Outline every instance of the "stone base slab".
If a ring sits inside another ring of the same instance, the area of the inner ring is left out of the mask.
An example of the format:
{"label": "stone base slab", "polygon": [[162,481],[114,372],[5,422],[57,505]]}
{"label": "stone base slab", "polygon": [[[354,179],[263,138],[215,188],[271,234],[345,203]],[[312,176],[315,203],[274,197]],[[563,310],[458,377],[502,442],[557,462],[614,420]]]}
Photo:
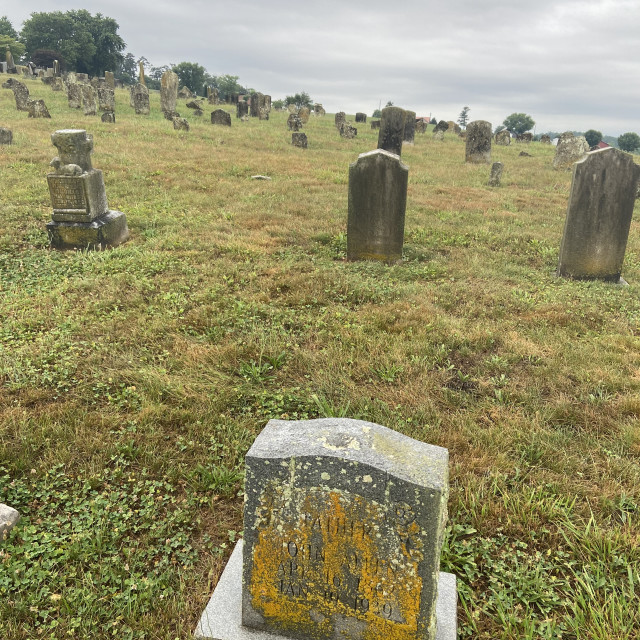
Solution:
{"label": "stone base slab", "polygon": [[[236,545],[194,633],[195,638],[214,640],[285,640],[283,636],[263,631],[259,631],[242,626],[241,621],[242,583],[242,539]],[[436,610],[437,620],[437,629],[436,640],[457,640],[457,599],[456,576],[450,573],[440,572]]]}
{"label": "stone base slab", "polygon": [[130,237],[125,214],[118,211],[111,210],[102,216],[90,222],[61,222],[51,221],[46,225],[52,249],[96,249],[100,250],[111,247],[115,247],[126,241]]}

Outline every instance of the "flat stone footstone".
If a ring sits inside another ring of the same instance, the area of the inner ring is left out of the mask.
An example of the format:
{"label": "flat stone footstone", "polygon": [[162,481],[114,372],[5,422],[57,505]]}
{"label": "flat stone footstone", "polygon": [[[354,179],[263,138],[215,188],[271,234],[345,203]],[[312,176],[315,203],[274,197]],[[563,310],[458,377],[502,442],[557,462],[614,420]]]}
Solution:
{"label": "flat stone footstone", "polygon": [[422,443],[379,425],[358,420],[332,418],[303,421],[270,420],[246,455],[242,597],[242,625],[302,640],[392,638],[396,640],[436,640],[436,607],[440,560],[448,494],[448,450]]}
{"label": "flat stone footstone", "polygon": [[0,542],[4,541],[20,519],[20,515],[17,510],[5,504],[0,503]]}
{"label": "flat stone footstone", "polygon": [[[276,640],[283,636],[265,631],[258,631],[242,626],[241,617],[242,589],[242,559],[243,543],[241,539],[236,546],[201,617],[194,633],[194,637],[210,640]],[[456,576],[449,573],[439,572],[438,597],[436,607],[437,629],[436,640],[457,640],[457,597]]]}

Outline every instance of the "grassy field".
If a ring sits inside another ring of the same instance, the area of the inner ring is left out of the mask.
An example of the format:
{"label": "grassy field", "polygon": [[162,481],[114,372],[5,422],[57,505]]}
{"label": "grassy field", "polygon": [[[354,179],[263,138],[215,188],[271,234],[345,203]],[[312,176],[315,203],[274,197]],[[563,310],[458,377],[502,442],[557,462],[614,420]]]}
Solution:
{"label": "grassy field", "polygon": [[[64,95],[32,80],[31,97],[45,98],[53,119],[31,120],[16,110],[12,91],[0,90],[0,125],[14,129],[14,145],[0,148],[0,500],[18,509],[24,518],[0,550],[0,636],[7,640],[81,638],[189,639],[241,528],[243,456],[269,418],[355,417],[372,421],[450,450],[451,496],[442,568],[459,576],[459,638],[611,640],[640,638],[640,229],[633,221],[623,272],[629,288],[555,278],[571,174],[552,170],[553,148],[539,144],[493,148],[493,158],[505,164],[502,188],[487,188],[489,167],[464,164],[464,141],[448,135],[442,143],[422,134],[402,154],[410,168],[404,262],[395,266],[345,260],[348,164],[377,145],[377,133],[360,124],[356,140],[341,140],[330,115],[308,121],[309,150],[291,147],[285,113],[273,113],[269,122],[232,120],[231,129],[211,125],[208,118],[191,117],[182,100],[177,108],[191,120],[191,132],[178,132],[159,114],[159,94],[152,93],[152,116],[135,116],[125,91],[117,91],[117,124],[110,125],[68,109]],[[56,128],[86,128],[95,137],[94,166],[103,170],[110,207],[126,213],[132,239],[107,252],[51,252],[44,227],[52,214],[45,176],[56,150],[48,138]],[[271,181],[251,180],[253,174],[270,175]]]}

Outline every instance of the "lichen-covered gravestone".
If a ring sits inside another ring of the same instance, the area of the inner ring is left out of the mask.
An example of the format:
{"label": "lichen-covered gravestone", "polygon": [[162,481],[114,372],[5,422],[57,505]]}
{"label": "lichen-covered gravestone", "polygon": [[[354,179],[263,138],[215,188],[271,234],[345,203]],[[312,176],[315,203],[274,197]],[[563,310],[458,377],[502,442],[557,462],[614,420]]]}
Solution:
{"label": "lichen-covered gravestone", "polygon": [[292,145],[298,147],[306,149],[308,146],[308,142],[307,138],[306,133],[302,132],[293,132],[292,135]]}
{"label": "lichen-covered gravestone", "polygon": [[97,111],[96,98],[96,92],[93,86],[89,84],[84,84],[81,86],[82,96],[82,103],[83,107],[84,115],[96,115]]}
{"label": "lichen-covered gravestone", "polygon": [[607,148],[589,153],[580,161],[574,164],[571,189],[559,259],[558,275],[575,279],[599,279],[616,283],[621,282],[621,272],[628,238],[640,171],[632,156],[614,148]]}
{"label": "lichen-covered gravestone", "polygon": [[238,547],[233,555],[196,630],[196,637],[224,640],[274,640],[279,636],[308,640],[456,640],[456,577],[439,571],[448,495],[448,450],[425,444],[376,424],[351,419],[324,419],[307,421],[270,421],[246,455],[244,538],[242,546],[242,588],[240,592]]}
{"label": "lichen-covered gravestone", "polygon": [[69,82],[67,85],[67,91],[68,107],[74,109],[78,109],[82,107],[82,85],[75,83]]}
{"label": "lichen-covered gravestone", "polygon": [[405,117],[403,137],[403,143],[414,144],[416,124],[416,113],[412,111],[405,111]]}
{"label": "lichen-covered gravestone", "polygon": [[346,122],[346,116],[345,112],[338,112],[335,115],[334,120],[335,126],[339,131],[342,125],[342,124]]}
{"label": "lichen-covered gravestone", "polygon": [[341,137],[348,139],[354,139],[357,135],[357,128],[352,126],[350,122],[345,121],[341,123],[339,130]]}
{"label": "lichen-covered gravestone", "polygon": [[382,149],[378,149],[361,155],[355,163],[351,164],[349,168],[348,219],[347,226],[347,258],[351,260],[373,259],[393,263],[402,259],[408,176],[408,167],[402,163],[399,156]]}
{"label": "lichen-covered gravestone", "polygon": [[243,118],[243,117],[248,115],[249,106],[247,102],[243,101],[239,101],[236,105],[236,117],[239,118]]}
{"label": "lichen-covered gravestone", "polygon": [[217,109],[211,113],[211,123],[231,127],[231,118],[230,114],[222,109]]}
{"label": "lichen-covered gravestone", "polygon": [[466,130],[466,135],[465,160],[469,163],[491,163],[491,151],[492,129],[491,123],[479,120],[469,123]]}
{"label": "lichen-covered gravestone", "polygon": [[13,91],[16,104],[16,109],[19,111],[29,111],[29,107],[28,104],[30,99],[29,90],[26,85],[13,78],[10,78],[2,84],[2,88],[8,88]]}
{"label": "lichen-covered gravestone", "polygon": [[179,77],[172,70],[166,70],[161,77],[161,86],[160,90],[161,108],[162,112],[172,114],[176,112],[176,108],[178,93]]}
{"label": "lichen-covered gravestone", "polygon": [[405,112],[401,107],[387,107],[382,110],[378,140],[378,148],[388,151],[399,156],[401,155],[402,147],[402,143],[404,138]]}
{"label": "lichen-covered gravestone", "polygon": [[18,522],[20,518],[19,512],[13,508],[6,505],[7,504],[0,503],[0,542],[6,540],[10,532]]}
{"label": "lichen-covered gravestone", "polygon": [[553,165],[554,169],[565,170],[569,170],[574,163],[584,158],[589,151],[590,148],[584,136],[576,136],[571,132],[566,132],[561,135],[557,145],[553,161]]}
{"label": "lichen-covered gravestone", "polygon": [[367,119],[366,113],[361,112],[357,112],[355,115],[355,122],[358,123],[366,123]]}
{"label": "lichen-covered gravestone", "polygon": [[28,118],[52,118],[47,108],[45,103],[43,99],[34,100],[30,99],[27,104],[28,108]]}
{"label": "lichen-covered gravestone", "polygon": [[507,129],[503,129],[495,134],[495,143],[500,146],[509,146],[511,142],[511,134]]}
{"label": "lichen-covered gravestone", "polygon": [[150,113],[149,91],[145,85],[141,83],[137,83],[131,87],[130,94],[130,101],[131,105],[134,109],[136,114],[141,115],[149,115]]}
{"label": "lichen-covered gravestone", "polygon": [[68,129],[54,132],[51,136],[52,143],[58,150],[58,156],[54,158],[50,164],[56,170],[47,176],[53,210],[52,221],[47,224],[47,230],[52,247],[59,249],[87,248],[100,249],[117,246],[128,239],[129,235],[125,213],[109,210],[102,171],[98,169],[93,169],[90,156],[93,149],[93,138],[87,134],[85,130]]}
{"label": "lichen-covered gravestone", "polygon": [[492,164],[489,182],[489,186],[493,186],[495,187],[500,186],[503,170],[503,163],[499,162],[495,162]]}

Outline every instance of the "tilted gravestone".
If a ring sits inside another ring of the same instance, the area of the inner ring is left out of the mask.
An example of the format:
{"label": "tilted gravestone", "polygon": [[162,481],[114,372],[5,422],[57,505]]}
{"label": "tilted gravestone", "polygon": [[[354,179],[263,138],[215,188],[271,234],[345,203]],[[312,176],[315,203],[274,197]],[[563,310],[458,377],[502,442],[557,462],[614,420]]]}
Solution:
{"label": "tilted gravestone", "polygon": [[96,100],[96,92],[93,86],[88,84],[84,84],[81,88],[82,94],[82,103],[83,107],[84,115],[96,115],[97,111]]}
{"label": "tilted gravestone", "polygon": [[141,115],[149,115],[150,113],[149,91],[145,85],[140,83],[131,86],[130,94],[131,102],[136,114]]}
{"label": "tilted gravestone", "polygon": [[287,124],[288,130],[296,132],[301,130],[303,126],[302,122],[298,115],[294,113],[288,115]]}
{"label": "tilted gravestone", "polygon": [[47,108],[45,103],[43,99],[33,100],[30,99],[27,104],[28,108],[28,118],[52,118]]}
{"label": "tilted gravestone", "polygon": [[489,186],[493,186],[495,187],[500,186],[503,170],[503,163],[499,162],[495,162],[492,164],[489,182]]}
{"label": "tilted gravestone", "polygon": [[310,116],[310,109],[307,107],[303,106],[298,110],[297,114],[301,121],[302,121],[303,125],[308,123]]}
{"label": "tilted gravestone", "polygon": [[281,636],[303,640],[456,640],[456,576],[438,571],[447,513],[448,483],[448,450],[425,444],[373,423],[347,419],[323,419],[306,421],[271,420],[255,441],[246,457],[244,540],[238,544],[196,629],[195,637],[223,640],[276,640]]}
{"label": "tilted gravestone", "polygon": [[358,123],[366,123],[367,119],[367,117],[366,113],[358,112],[355,115],[355,122]]}
{"label": "tilted gravestone", "polygon": [[29,90],[26,85],[13,78],[11,78],[3,83],[1,87],[10,89],[13,91],[16,104],[16,109],[19,111],[29,111],[28,103],[30,99]]}
{"label": "tilted gravestone", "polygon": [[179,77],[173,71],[168,70],[163,73],[161,80],[160,96],[161,102],[161,109],[163,113],[169,113],[173,114],[176,110],[176,106],[178,94]]}
{"label": "tilted gravestone", "polygon": [[69,108],[76,109],[82,108],[82,85],[75,83],[67,83],[67,92],[68,104]]}
{"label": "tilted gravestone", "polygon": [[381,119],[378,141],[378,148],[383,149],[399,156],[402,150],[402,144],[404,137],[405,112],[402,108],[391,106],[383,109]]}
{"label": "tilted gravestone", "polygon": [[307,138],[306,133],[302,132],[292,132],[292,145],[298,147],[306,149],[308,146],[308,142]]}
{"label": "tilted gravestone", "polygon": [[0,127],[0,145],[12,145],[12,132],[10,128]]}
{"label": "tilted gravestone", "polygon": [[635,164],[632,156],[614,148],[607,148],[589,153],[573,166],[573,176],[566,219],[559,257],[558,275],[575,279],[599,279],[612,282],[619,282],[627,243],[640,171],[640,166]]}
{"label": "tilted gravestone", "polygon": [[248,103],[244,101],[239,101],[236,105],[236,116],[237,118],[241,118],[248,115],[248,111],[249,107]]}
{"label": "tilted gravestone", "polygon": [[174,130],[179,130],[188,131],[190,130],[190,126],[186,118],[180,117],[174,117],[172,121],[173,123]]}
{"label": "tilted gravestone", "polygon": [[129,233],[125,214],[108,208],[107,200],[102,170],[92,168],[91,157],[94,139],[83,130],[68,129],[54,132],[51,136],[52,143],[56,146],[59,155],[50,162],[55,171],[47,176],[53,210],[52,221],[46,224],[47,230],[52,247],[58,249],[71,249],[80,248],[101,249],[117,246],[128,239]]}
{"label": "tilted gravestone", "polygon": [[341,123],[339,130],[341,137],[348,139],[354,139],[357,135],[357,128],[353,127],[350,122],[346,122]]}
{"label": "tilted gravestone", "polygon": [[557,145],[553,162],[553,168],[561,170],[568,170],[576,162],[584,158],[589,151],[589,146],[584,136],[575,136],[570,132],[566,132],[561,135]]}
{"label": "tilted gravestone", "polygon": [[116,114],[112,111],[106,111],[102,113],[101,117],[101,121],[105,123],[112,123],[112,124],[116,122],[115,115]]}
{"label": "tilted gravestone", "polygon": [[15,509],[5,504],[0,503],[0,543],[7,539],[10,532],[18,522],[20,518],[19,512]]}
{"label": "tilted gravestone", "polygon": [[441,120],[435,125],[432,136],[434,140],[444,141],[444,134],[449,128],[449,123],[443,120]]}
{"label": "tilted gravestone", "polygon": [[418,133],[422,134],[426,133],[428,124],[426,120],[421,118],[421,119],[416,120],[415,125],[415,132]]}
{"label": "tilted gravestone", "polygon": [[222,109],[217,109],[211,113],[211,123],[214,124],[226,126],[231,126],[231,115],[227,112]]}
{"label": "tilted gravestone", "polygon": [[408,167],[402,163],[399,156],[382,149],[378,149],[360,155],[355,163],[349,166],[349,176],[347,238],[347,258],[351,260],[373,259],[393,263],[402,259],[408,177]]}
{"label": "tilted gravestone", "polygon": [[471,122],[467,125],[466,134],[465,161],[469,163],[491,163],[491,151],[492,129],[491,123],[485,121],[479,120]]}
{"label": "tilted gravestone", "polygon": [[416,117],[416,113],[412,111],[405,111],[405,117],[403,139],[403,143],[414,144],[415,134]]}
{"label": "tilted gravestone", "polygon": [[496,145],[503,146],[509,146],[511,143],[511,133],[507,129],[503,129],[495,134],[495,141]]}

